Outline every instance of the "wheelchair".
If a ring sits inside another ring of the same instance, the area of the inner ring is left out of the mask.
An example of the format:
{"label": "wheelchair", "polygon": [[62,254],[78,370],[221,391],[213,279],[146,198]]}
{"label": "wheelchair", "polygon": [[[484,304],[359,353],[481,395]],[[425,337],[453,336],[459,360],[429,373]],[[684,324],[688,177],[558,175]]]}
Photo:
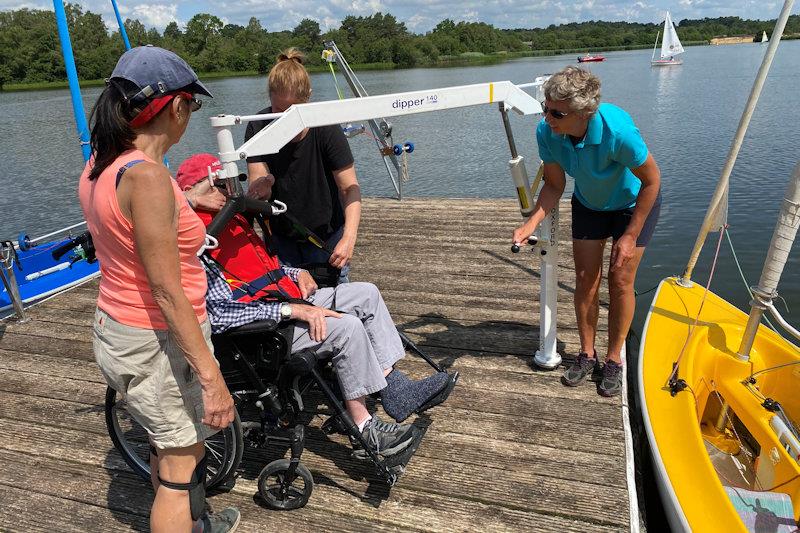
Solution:
{"label": "wheelchair", "polygon": [[[329,364],[311,350],[290,353],[292,328],[268,319],[247,324],[211,337],[224,379],[235,401],[237,411],[233,424],[208,439],[205,444],[208,463],[206,486],[208,490],[231,486],[245,447],[264,448],[273,444],[288,446],[291,457],[274,460],[263,468],[258,477],[258,493],[269,508],[279,510],[290,510],[303,507],[310,499],[314,483],[311,473],[300,461],[305,445],[305,427],[309,414],[303,401],[312,389],[318,390],[333,414],[323,425],[323,432],[345,434],[363,450],[363,455],[373,463],[379,476],[391,486],[396,482],[420,444],[424,429],[415,427],[415,434],[411,445],[400,453],[387,457],[376,454],[364,439],[344,407],[334,373]],[[126,410],[125,402],[115,390],[109,387],[106,396],[105,411],[108,430],[113,443],[127,464],[144,479],[150,480],[149,443],[146,433]]]}
{"label": "wheelchair", "polygon": [[[304,402],[312,389],[320,392],[324,403],[333,413],[322,426],[323,432],[345,434],[358,450],[357,458],[371,461],[380,477],[393,486],[420,444],[425,428],[415,426],[412,443],[397,455],[385,456],[375,453],[365,440],[344,407],[337,380],[329,361],[321,359],[314,351],[307,350],[292,354],[293,321],[279,324],[269,319],[243,325],[212,336],[216,357],[229,390],[234,399],[237,413],[232,424],[206,441],[207,474],[206,489],[231,487],[245,447],[264,448],[274,444],[288,446],[291,457],[274,460],[263,467],[258,477],[258,493],[269,508],[280,510],[298,509],[307,503],[313,490],[314,480],[309,470],[300,462],[306,441],[305,429],[309,413]],[[108,431],[115,446],[129,466],[144,479],[150,480],[149,442],[145,431],[128,412],[122,396],[109,387],[106,395],[105,412]],[[273,212],[273,204],[240,196],[229,198],[224,208],[208,225],[207,233],[215,238],[237,213],[253,214],[263,229],[263,217]],[[435,370],[441,372],[442,368],[401,333],[404,346],[423,358]],[[329,273],[327,278],[315,276],[321,287],[335,279]],[[448,395],[458,378],[458,372],[452,374]]]}

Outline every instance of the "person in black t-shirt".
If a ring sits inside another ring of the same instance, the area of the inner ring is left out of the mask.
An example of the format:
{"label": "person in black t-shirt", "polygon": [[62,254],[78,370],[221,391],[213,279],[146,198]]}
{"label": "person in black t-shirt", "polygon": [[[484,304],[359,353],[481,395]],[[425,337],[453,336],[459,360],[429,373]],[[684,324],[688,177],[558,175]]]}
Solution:
{"label": "person in black t-shirt", "polygon": [[[280,200],[286,204],[291,215],[326,242],[331,254],[310,243],[295,230],[287,217],[278,217],[273,225],[273,242],[279,257],[286,265],[295,266],[308,263],[327,263],[341,270],[339,282],[346,282],[361,215],[361,194],[349,145],[339,125],[305,129],[282,148],[279,153],[248,158],[248,195],[255,198]],[[303,54],[292,48],[280,54],[268,77],[268,84],[271,106],[261,110],[259,114],[283,112],[292,105],[307,102],[311,94],[310,78],[303,64]],[[245,136],[245,142],[266,126],[271,121],[255,121],[248,124]]]}

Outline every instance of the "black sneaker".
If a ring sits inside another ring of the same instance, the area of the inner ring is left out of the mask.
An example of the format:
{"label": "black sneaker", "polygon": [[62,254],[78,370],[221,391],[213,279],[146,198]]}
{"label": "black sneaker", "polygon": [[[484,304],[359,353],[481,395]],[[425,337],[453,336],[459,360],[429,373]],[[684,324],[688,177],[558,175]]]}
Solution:
{"label": "black sneaker", "polygon": [[588,376],[594,372],[595,368],[599,366],[595,353],[595,357],[589,357],[587,353],[581,352],[570,367],[563,373],[561,380],[564,385],[573,387],[578,385],[584,381]]}
{"label": "black sneaker", "polygon": [[601,380],[598,385],[598,390],[599,394],[605,397],[610,397],[620,394],[622,387],[623,366],[613,361],[607,361],[603,367],[603,375]]}
{"label": "black sneaker", "polygon": [[219,512],[211,514],[206,514],[202,517],[201,521],[203,525],[203,533],[234,533],[238,527],[241,517],[240,512],[234,507],[228,507]]}
{"label": "black sneaker", "polygon": [[603,371],[604,365],[597,357],[596,352],[595,354],[596,365],[595,364],[591,374],[590,381],[598,383],[602,380],[603,376]]}
{"label": "black sneaker", "polygon": [[[392,456],[404,450],[413,442],[415,434],[413,426],[409,424],[387,423],[379,419],[376,414],[373,414],[371,420],[367,422],[361,434],[363,438],[375,454],[385,457]],[[354,449],[353,456],[359,459],[365,459],[369,456],[362,447],[360,442],[351,437],[349,438]]]}

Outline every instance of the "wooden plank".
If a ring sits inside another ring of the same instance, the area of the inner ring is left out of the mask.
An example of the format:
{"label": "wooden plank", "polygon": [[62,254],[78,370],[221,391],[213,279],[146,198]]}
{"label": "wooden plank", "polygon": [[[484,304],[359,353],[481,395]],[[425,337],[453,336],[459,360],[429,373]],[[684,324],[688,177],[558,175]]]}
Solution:
{"label": "wooden plank", "polygon": [[[448,466],[445,462],[424,459],[424,454],[415,457],[401,481],[390,493],[375,480],[370,466],[350,458],[347,447],[324,439],[311,438],[303,459],[322,483],[318,487],[328,486],[324,481],[341,468],[351,474],[324,491],[324,499],[320,500],[321,490],[315,489],[311,506],[339,508],[340,512],[374,520],[387,518],[384,511],[376,515],[369,506],[353,505],[352,497],[372,498],[387,505],[392,501],[391,509],[404,508],[397,517],[425,514],[425,509],[433,504],[437,510],[447,509],[448,513],[437,518],[434,512],[424,523],[429,526],[440,522],[433,530],[446,530],[445,525],[467,527],[474,519],[475,506],[493,508],[492,500],[500,500],[521,511],[535,512],[535,516],[517,516],[515,520],[517,527],[536,517],[538,525],[546,516],[560,517],[554,509],[562,508],[573,495],[565,494],[558,479],[537,476],[514,468],[502,471],[487,465],[485,460],[475,465],[461,463]],[[0,448],[56,461],[67,453],[71,463],[78,462],[88,465],[102,465],[115,471],[126,472],[127,468],[104,436],[73,430],[49,432],[32,423],[27,424],[15,422],[7,435],[0,435]],[[264,455],[251,452],[246,455],[246,461],[235,490],[239,493],[252,494],[256,492],[255,478],[265,462],[280,456],[272,453]],[[597,513],[597,509],[586,509],[598,523],[609,525],[618,521],[609,513]],[[461,495],[465,490],[472,496],[466,502],[458,501],[451,493],[455,486]],[[485,479],[496,479],[500,487],[487,493]],[[70,453],[75,441],[85,443],[78,454]],[[145,482],[131,475],[131,483],[147,486]],[[428,474],[436,463],[445,470]],[[409,499],[414,501],[425,500],[426,504],[416,503],[408,509]],[[535,481],[537,492],[532,494],[531,480]],[[620,489],[606,488],[609,495]],[[47,461],[38,460],[37,467]],[[497,508],[489,516],[500,513]],[[563,527],[563,520],[555,521]],[[462,515],[457,522],[456,514]],[[370,496],[370,491],[379,491]]]}
{"label": "wooden plank", "polygon": [[[129,471],[104,469],[99,464],[88,465],[57,458],[27,455],[23,453],[9,453],[0,449],[0,464],[9,464],[8,468],[0,469],[0,486],[28,493],[26,507],[34,507],[27,517],[33,527],[21,527],[21,531],[52,531],[55,523],[60,531],[63,522],[69,531],[106,531],[105,525],[111,530],[125,530],[146,520],[153,497],[151,486]],[[367,521],[351,516],[347,522],[341,522],[341,517],[321,507],[310,505],[303,509],[289,513],[270,511],[256,504],[249,493],[245,498],[241,492],[219,494],[209,499],[214,509],[235,505],[242,513],[242,522],[238,531],[262,532],[267,528],[284,528],[288,530],[361,532],[366,531],[397,531],[397,526],[384,524],[379,519]],[[72,528],[69,523],[72,513],[87,515],[87,528]],[[36,510],[42,505],[41,499],[59,506],[42,517],[36,516]],[[94,527],[88,521],[89,515],[102,517],[111,514],[114,519],[101,521]],[[61,519],[48,519],[47,515],[61,511]],[[98,506],[106,507],[111,513],[97,513]],[[30,498],[31,494],[43,496]]]}
{"label": "wooden plank", "polygon": [[[352,279],[377,282],[400,329],[442,365],[461,371],[461,381],[449,400],[418,421],[430,425],[424,441],[397,485],[390,490],[376,478],[373,466],[353,460],[345,438],[322,435],[319,415],[309,425],[303,462],[313,471],[317,485],[307,508],[290,513],[268,512],[253,500],[258,472],[267,461],[279,457],[282,450],[247,451],[238,483],[231,493],[212,497],[215,508],[235,502],[243,508],[243,531],[259,531],[277,526],[294,530],[389,531],[609,531],[629,528],[620,398],[606,399],[597,395],[593,383],[570,389],[559,384],[560,371],[538,372],[531,367],[532,354],[538,346],[538,255],[509,252],[509,233],[522,221],[514,199],[366,199]],[[24,512],[19,530],[43,531],[58,522],[59,510],[76,518],[65,530],[120,530],[145,527],[151,495],[147,484],[133,476],[110,445],[103,416],[104,381],[93,360],[90,334],[99,282],[95,281],[30,309],[30,323],[0,322],[0,421],[6,431],[0,434],[0,468],[0,524]],[[579,345],[571,301],[575,274],[570,255],[568,203],[562,203],[559,308],[559,349],[568,361]],[[430,374],[430,366],[411,354],[399,366],[415,379]],[[324,416],[328,411],[318,393],[307,396],[307,408]],[[601,329],[605,327],[607,291],[601,291]],[[15,503],[2,506],[11,493]],[[602,351],[605,328],[598,337]]]}
{"label": "wooden plank", "polygon": [[[587,450],[613,455],[620,452],[622,444],[619,440],[621,429],[609,424],[594,425],[586,431],[575,434],[576,422],[555,413],[551,419],[538,418],[523,411],[518,414],[494,413],[480,405],[469,404],[467,409],[452,406],[448,403],[436,408],[434,421],[435,427],[443,431],[480,437],[487,439],[496,439],[562,448],[575,451]],[[105,388],[101,383],[52,377],[48,385],[32,392],[31,382],[41,383],[42,378],[35,374],[19,373],[14,379],[6,378],[10,372],[3,370],[0,382],[0,417],[39,422],[55,427],[69,428],[76,424],[86,425],[98,433],[106,432],[103,411]],[[610,442],[601,449],[594,449],[606,441]],[[321,404],[317,395],[315,406]],[[612,417],[605,417],[606,422],[612,421]],[[461,394],[457,387],[455,394]]]}
{"label": "wooden plank", "polygon": [[[145,531],[149,529],[149,516],[110,508],[98,503],[98,496],[102,497],[104,487],[98,486],[101,491],[95,497],[95,501],[76,501],[62,495],[47,494],[39,492],[40,487],[22,486],[10,486],[0,482],[0,525],[4,531],[31,533],[37,532],[50,533],[54,531],[81,533],[92,531],[100,531],[107,532],[136,530]],[[57,477],[50,477],[44,486],[52,486]],[[19,466],[15,458],[15,472],[19,472]]]}
{"label": "wooden plank", "polygon": [[[82,339],[60,339],[50,336],[34,334],[22,334],[6,331],[2,337],[2,348],[6,350],[51,355],[84,360],[94,360],[90,335],[88,330]],[[46,333],[48,327],[44,324],[42,330],[35,333]]]}

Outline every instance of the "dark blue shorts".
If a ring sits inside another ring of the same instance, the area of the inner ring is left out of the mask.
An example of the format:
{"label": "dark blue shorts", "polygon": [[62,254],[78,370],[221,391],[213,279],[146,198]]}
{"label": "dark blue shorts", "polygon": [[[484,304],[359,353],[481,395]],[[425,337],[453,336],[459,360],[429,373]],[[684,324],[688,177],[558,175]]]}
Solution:
{"label": "dark blue shorts", "polygon": [[[572,238],[576,240],[603,240],[611,237],[615,241],[623,235],[631,220],[634,208],[612,211],[596,211],[585,206],[573,195],[571,200],[572,212]],[[654,232],[659,217],[662,199],[660,191],[655,202],[643,226],[636,243],[636,247],[646,247]]]}

